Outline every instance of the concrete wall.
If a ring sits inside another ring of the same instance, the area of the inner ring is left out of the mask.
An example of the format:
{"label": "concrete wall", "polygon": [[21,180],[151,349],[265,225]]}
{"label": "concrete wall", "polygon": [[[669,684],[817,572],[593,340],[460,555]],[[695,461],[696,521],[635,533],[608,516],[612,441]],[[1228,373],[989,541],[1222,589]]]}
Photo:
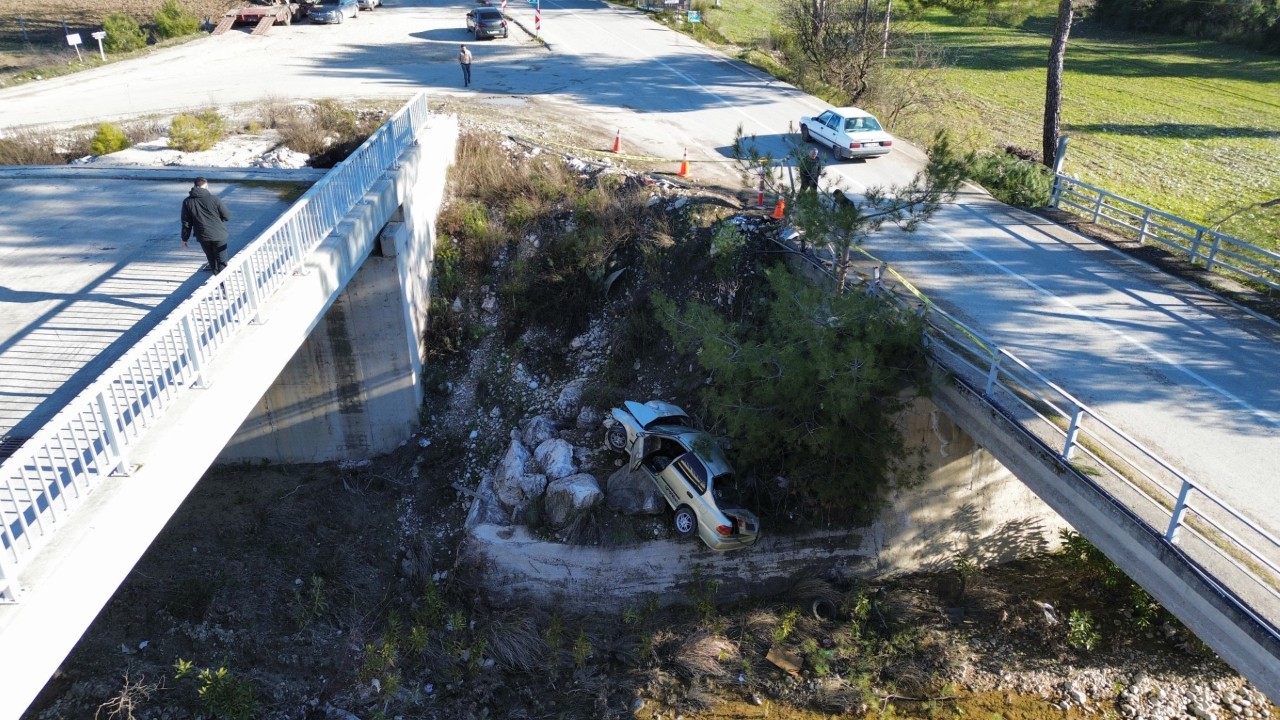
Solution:
{"label": "concrete wall", "polygon": [[966,552],[983,562],[999,562],[1052,548],[1064,522],[994,458],[928,400],[917,400],[900,418],[923,475],[915,485],[895,493],[891,507],[870,527],[783,537],[770,533],[768,525],[756,547],[718,554],[697,541],[661,541],[614,549],[566,546],[538,541],[522,527],[476,526],[463,546],[460,563],[481,577],[490,599],[500,604],[551,602],[587,610],[613,609],[636,603],[636,598],[656,593],[662,602],[687,601],[689,584],[708,579],[719,580],[721,601],[786,591],[801,577],[819,575],[866,578],[949,567],[958,552]]}
{"label": "concrete wall", "polygon": [[307,338],[220,455],[219,462],[238,461],[308,462],[365,458],[395,449],[416,428],[422,397],[420,378],[425,352],[422,340],[427,315],[436,219],[443,197],[447,172],[455,156],[458,128],[456,117],[432,116],[418,146],[404,156],[400,167],[375,188],[337,232],[344,237],[343,253],[316,258],[318,263],[356,263],[359,269],[311,330]]}

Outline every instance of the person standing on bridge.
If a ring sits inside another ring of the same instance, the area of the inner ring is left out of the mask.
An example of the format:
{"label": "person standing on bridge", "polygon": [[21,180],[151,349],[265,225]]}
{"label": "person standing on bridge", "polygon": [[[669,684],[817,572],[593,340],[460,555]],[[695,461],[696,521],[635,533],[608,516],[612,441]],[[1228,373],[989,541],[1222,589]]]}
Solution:
{"label": "person standing on bridge", "polygon": [[464,87],[469,86],[471,81],[471,73],[472,55],[468,48],[464,44],[460,46],[460,51],[458,55],[458,60],[462,70],[464,82]]}
{"label": "person standing on bridge", "polygon": [[228,233],[225,224],[231,217],[225,204],[208,190],[206,178],[197,177],[188,196],[182,203],[181,220],[181,239],[183,247],[188,247],[188,240],[194,234],[201,246],[208,260],[209,271],[214,274],[220,273],[227,265]]}

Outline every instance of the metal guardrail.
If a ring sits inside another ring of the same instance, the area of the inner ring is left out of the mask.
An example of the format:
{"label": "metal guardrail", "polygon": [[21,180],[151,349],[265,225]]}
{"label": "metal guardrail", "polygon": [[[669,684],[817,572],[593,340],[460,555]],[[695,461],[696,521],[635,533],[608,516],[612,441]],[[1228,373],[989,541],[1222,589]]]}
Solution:
{"label": "metal guardrail", "polygon": [[304,260],[415,141],[427,118],[427,96],[420,92],[336,168],[306,191],[299,200],[232,260],[221,274],[212,278],[142,338],[92,384],[73,399],[0,466],[0,603],[18,602],[18,574],[87,495],[111,477],[130,474],[129,452],[183,392],[205,386],[207,367],[245,325],[259,321],[264,303],[290,276],[301,271]]}
{"label": "metal guardrail", "polygon": [[1274,290],[1280,290],[1280,254],[1120,196],[1062,174],[1057,174],[1054,179],[1050,202],[1051,207],[1075,210],[1091,218],[1092,222],[1124,229],[1135,234],[1140,243],[1155,243],[1187,256],[1189,260],[1211,271],[1225,269]]}
{"label": "metal guardrail", "polygon": [[[947,371],[963,377],[1005,416],[1039,439],[1060,458],[1086,475],[1167,543],[1213,574],[1205,580],[1217,584],[1219,592],[1242,601],[1242,609],[1277,634],[1280,622],[1280,540],[1239,512],[1098,413],[1008,351],[983,338],[977,331],[940,309],[902,277],[881,262],[868,281],[869,287],[924,318],[926,346],[934,359]],[[887,271],[907,290],[905,296],[889,289],[882,279]]]}

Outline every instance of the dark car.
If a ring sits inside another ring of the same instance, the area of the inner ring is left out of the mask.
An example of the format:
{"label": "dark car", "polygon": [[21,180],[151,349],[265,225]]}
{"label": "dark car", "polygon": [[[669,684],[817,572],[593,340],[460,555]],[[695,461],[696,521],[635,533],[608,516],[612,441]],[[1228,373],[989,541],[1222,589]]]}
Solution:
{"label": "dark car", "polygon": [[487,7],[479,7],[468,12],[466,16],[467,28],[477,39],[488,37],[508,37],[508,24],[501,10],[497,8]]}

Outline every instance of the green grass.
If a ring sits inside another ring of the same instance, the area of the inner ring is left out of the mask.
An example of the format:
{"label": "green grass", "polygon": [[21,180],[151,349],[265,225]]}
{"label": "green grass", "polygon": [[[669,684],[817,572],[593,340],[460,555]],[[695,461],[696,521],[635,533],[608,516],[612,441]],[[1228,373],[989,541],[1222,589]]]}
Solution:
{"label": "green grass", "polygon": [[[1280,196],[1280,177],[1274,167],[1280,145],[1280,59],[1216,43],[1183,38],[1106,32],[1087,22],[1074,27],[1066,56],[1062,118],[1063,132],[1071,138],[1064,171],[1120,195],[1210,226],[1238,209]],[[968,26],[941,10],[898,26],[931,38],[946,49],[949,68],[945,70],[947,85],[958,91],[954,100],[930,117],[912,117],[891,130],[915,140],[927,139],[934,127],[948,127],[962,143],[974,149],[1014,145],[1039,151],[1051,17],[1034,18],[1018,28]],[[748,48],[760,44],[774,25],[771,3],[764,0],[723,0],[721,9],[706,10],[705,19],[730,41]],[[1280,246],[1280,208],[1244,211],[1223,225],[1222,230],[1253,243],[1273,248]]]}

